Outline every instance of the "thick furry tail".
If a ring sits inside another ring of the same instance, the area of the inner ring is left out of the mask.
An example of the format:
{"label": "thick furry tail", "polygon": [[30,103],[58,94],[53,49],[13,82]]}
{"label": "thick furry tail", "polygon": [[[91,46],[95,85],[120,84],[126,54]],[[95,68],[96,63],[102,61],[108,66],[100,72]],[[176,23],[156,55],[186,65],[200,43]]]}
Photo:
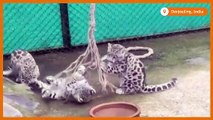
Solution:
{"label": "thick furry tail", "polygon": [[12,69],[7,70],[3,71],[3,76],[8,76],[12,74]]}
{"label": "thick furry tail", "polygon": [[177,79],[175,78],[173,78],[172,81],[162,84],[156,85],[149,85],[143,86],[141,92],[144,93],[150,93],[163,91],[171,88],[175,86],[177,82]]}

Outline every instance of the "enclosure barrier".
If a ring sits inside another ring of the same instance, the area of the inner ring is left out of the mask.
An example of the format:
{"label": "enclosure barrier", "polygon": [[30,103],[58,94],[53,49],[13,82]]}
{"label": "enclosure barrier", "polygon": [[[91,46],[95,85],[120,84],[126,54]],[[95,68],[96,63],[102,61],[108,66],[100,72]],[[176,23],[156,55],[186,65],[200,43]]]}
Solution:
{"label": "enclosure barrier", "polygon": [[[87,44],[87,35],[89,16],[89,4],[4,4],[4,14],[3,12],[4,22],[4,54],[8,54],[17,49],[23,49],[31,51],[35,51],[52,49],[57,48],[70,48],[73,46],[77,46]],[[181,31],[191,30],[203,28],[208,28],[210,25],[210,13],[205,16],[193,16],[189,17],[183,16],[182,17],[178,16],[162,16],[160,13],[160,9],[164,7],[205,7],[210,12],[210,4],[97,4],[96,13],[96,30],[95,35],[97,42],[102,42],[120,40],[126,38],[135,38],[139,37],[159,34],[170,33]]]}

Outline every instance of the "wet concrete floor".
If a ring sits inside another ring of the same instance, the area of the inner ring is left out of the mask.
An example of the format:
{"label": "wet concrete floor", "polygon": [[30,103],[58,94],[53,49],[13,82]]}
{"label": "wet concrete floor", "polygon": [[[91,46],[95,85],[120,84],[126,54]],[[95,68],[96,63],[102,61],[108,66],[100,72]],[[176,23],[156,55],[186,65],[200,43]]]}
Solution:
{"label": "wet concrete floor", "polygon": [[[89,71],[87,75],[88,80],[95,88],[98,92],[97,94],[91,102],[86,104],[81,104],[69,103],[65,104],[61,101],[45,101],[37,94],[25,89],[24,85],[14,85],[5,79],[4,82],[4,102],[8,103],[16,108],[25,116],[88,116],[88,112],[91,107],[100,103],[116,101],[124,101],[131,102],[138,105],[141,109],[141,117],[164,117],[171,116],[169,117],[178,116],[210,116],[210,35],[209,31],[202,31],[193,33],[181,34],[167,37],[163,37],[152,39],[133,41],[122,41],[118,43],[127,46],[146,46],[154,49],[154,55],[142,60],[146,66],[147,72],[147,84],[158,84],[166,82],[174,77],[178,78],[178,82],[177,86],[167,91],[157,93],[149,94],[123,95],[117,95],[113,93],[103,94],[101,90],[96,71]],[[39,66],[41,74],[40,80],[41,79],[48,75],[54,75],[64,69],[80,55],[86,48],[79,47],[67,52],[57,52],[34,56]],[[107,44],[98,45],[101,54],[104,55],[107,49]],[[108,80],[118,86],[118,78],[115,76],[108,76]],[[8,98],[8,94],[26,98],[28,100],[20,99],[7,100],[12,98]],[[4,68],[5,70],[9,60],[4,59]],[[36,105],[36,109],[32,110],[32,105]],[[135,54],[141,54],[141,51],[136,51]],[[26,104],[31,107],[26,108]],[[30,100],[33,103],[29,103]]]}

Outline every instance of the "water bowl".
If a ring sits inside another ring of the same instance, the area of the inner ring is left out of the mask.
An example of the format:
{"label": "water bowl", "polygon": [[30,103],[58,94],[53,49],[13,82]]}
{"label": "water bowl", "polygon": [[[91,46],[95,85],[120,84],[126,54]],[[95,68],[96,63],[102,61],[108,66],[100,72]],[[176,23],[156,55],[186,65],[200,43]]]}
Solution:
{"label": "water bowl", "polygon": [[105,103],[95,106],[94,107],[90,109],[89,113],[91,117],[139,117],[140,115],[140,110],[138,106],[134,104],[126,102],[108,102],[110,103]]}

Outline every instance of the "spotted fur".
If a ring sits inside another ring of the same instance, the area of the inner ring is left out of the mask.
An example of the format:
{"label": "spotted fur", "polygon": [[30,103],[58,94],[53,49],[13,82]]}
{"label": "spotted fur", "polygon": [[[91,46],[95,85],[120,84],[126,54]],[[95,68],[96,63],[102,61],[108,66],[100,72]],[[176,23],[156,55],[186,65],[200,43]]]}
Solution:
{"label": "spotted fur", "polygon": [[89,102],[91,99],[93,94],[94,95],[96,93],[95,89],[90,85],[86,79],[84,79],[79,81],[73,82],[71,82],[66,85],[66,90],[65,95],[66,101],[73,101],[73,100],[81,103],[84,102]]}
{"label": "spotted fur", "polygon": [[81,103],[85,102],[89,102],[91,100],[92,94],[93,96],[96,92],[94,88],[90,85],[86,79],[84,79],[76,81],[67,82],[67,80],[63,78],[59,78],[58,80],[57,78],[57,82],[52,82],[44,87],[42,90],[42,97],[45,98],[54,99],[58,100],[65,99],[68,103],[68,101]]}
{"label": "spotted fur", "polygon": [[146,76],[145,67],[142,61],[135,57],[135,55],[127,51],[125,47],[119,44],[108,44],[108,49],[107,54],[103,57],[102,61],[102,68],[103,72],[120,75],[119,76],[120,78],[120,89],[119,87],[116,91],[116,93],[121,94],[128,94],[141,93],[139,92],[145,93],[149,93],[163,91],[175,86],[177,78],[174,78],[170,81],[166,83],[157,85],[147,85],[146,82]]}
{"label": "spotted fur", "polygon": [[69,77],[63,78],[58,78],[56,79],[52,76],[50,76],[46,77],[46,81],[50,84],[43,89],[42,90],[42,96],[43,98],[58,99],[64,99],[68,102],[69,101],[81,103],[89,102],[91,100],[92,94],[93,96],[96,92],[94,88],[89,84],[87,80],[83,75],[86,71],[84,66],[80,66],[78,70]]}
{"label": "spotted fur", "polygon": [[28,85],[30,87],[37,90],[41,90],[42,98],[59,99],[65,99],[68,101],[76,101],[80,103],[85,102],[87,102],[91,100],[91,96],[96,93],[95,89],[93,88],[83,76],[86,71],[86,69],[84,66],[80,66],[77,71],[74,74],[67,78],[60,78],[56,79],[52,76],[48,76],[46,79],[46,83],[39,80],[38,79],[39,75],[40,77],[40,72],[38,66],[35,61],[33,57],[29,52],[22,50],[15,50],[11,55],[10,64],[7,71],[3,71],[3,76],[8,76],[12,75],[16,77],[16,82],[19,83],[24,83]]}
{"label": "spotted fur", "polygon": [[3,71],[3,75],[6,76],[14,75],[16,78],[15,82],[20,83],[26,83],[27,85],[31,85],[37,81],[39,76],[40,76],[40,72],[38,66],[35,61],[31,54],[29,52],[22,50],[15,50],[11,55],[10,63],[8,69],[10,70]]}

